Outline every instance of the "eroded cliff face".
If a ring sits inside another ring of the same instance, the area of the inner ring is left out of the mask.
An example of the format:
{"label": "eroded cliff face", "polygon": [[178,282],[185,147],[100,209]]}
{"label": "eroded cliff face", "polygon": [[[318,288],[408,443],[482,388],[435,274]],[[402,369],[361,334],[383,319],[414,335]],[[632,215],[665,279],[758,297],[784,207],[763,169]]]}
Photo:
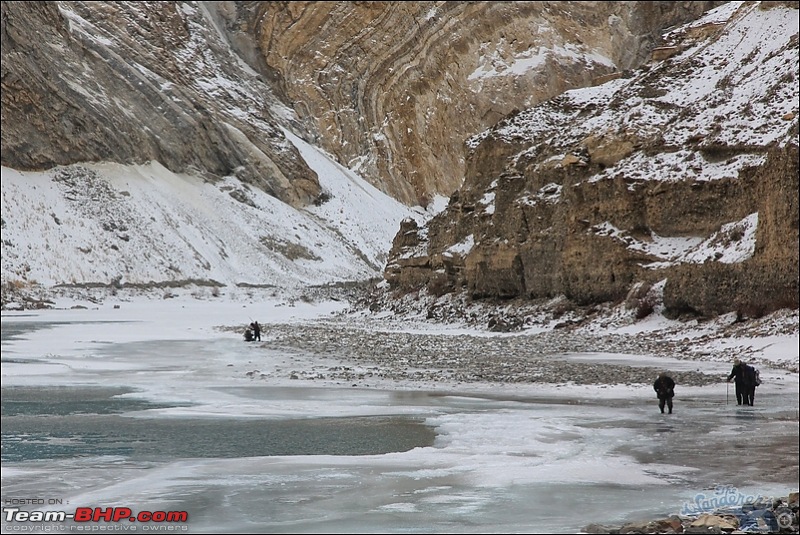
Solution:
{"label": "eroded cliff face", "polygon": [[321,195],[317,179],[283,137],[282,128],[287,127],[323,148],[385,192],[410,205],[426,205],[434,194],[448,195],[462,183],[465,166],[464,140],[516,109],[525,108],[574,87],[582,87],[640,64],[657,43],[662,28],[696,18],[715,2],[47,2],[4,2],[2,8],[3,165],[26,171],[92,160],[137,163],[154,160],[177,172],[199,172],[210,178],[236,176],[295,206],[307,205]]}
{"label": "eroded cliff face", "polygon": [[572,91],[508,118],[472,140],[464,187],[453,195],[446,210],[421,229],[407,220],[395,240],[385,275],[394,288],[427,288],[436,293],[465,290],[475,297],[567,297],[581,304],[621,300],[661,299],[668,310],[710,314],[735,310],[754,314],[798,304],[798,28],[796,3],[744,4],[736,10],[727,5],[698,22],[667,34],[667,46],[656,51],[651,64],[598,87]]}
{"label": "eroded cliff face", "polygon": [[308,129],[317,133],[317,143],[380,188],[407,203],[425,205],[434,193],[448,195],[461,185],[465,169],[464,139],[485,129],[515,109],[523,109],[569,89],[591,85],[596,79],[640,65],[658,42],[662,28],[695,19],[715,2],[255,2],[240,5],[239,20],[252,19],[267,69]]}
{"label": "eroded cliff face", "polygon": [[[279,114],[283,108],[262,78],[237,54],[215,22],[221,16],[204,3],[144,2],[2,2],[2,165],[21,170],[37,170],[81,162],[109,161],[127,163],[160,162],[172,171],[198,173],[210,179],[233,176],[263,189],[293,206],[307,205],[320,195],[318,179],[283,136]],[[237,48],[247,50],[240,41]]]}

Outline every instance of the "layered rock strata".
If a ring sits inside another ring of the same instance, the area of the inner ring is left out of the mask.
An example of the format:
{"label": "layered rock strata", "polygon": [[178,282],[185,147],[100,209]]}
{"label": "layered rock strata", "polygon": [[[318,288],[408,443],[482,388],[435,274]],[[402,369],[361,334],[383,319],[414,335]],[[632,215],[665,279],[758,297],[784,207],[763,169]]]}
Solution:
{"label": "layered rock strata", "polygon": [[666,59],[651,62],[640,70],[595,88],[568,92],[541,105],[513,115],[472,140],[464,187],[451,197],[448,208],[422,229],[406,220],[395,239],[385,275],[393,287],[404,289],[426,286],[435,293],[464,290],[474,297],[512,297],[547,298],[563,295],[579,303],[621,300],[663,302],[669,311],[709,314],[738,310],[747,315],[798,305],[798,35],[796,6],[744,4],[738,10],[719,13],[667,35],[667,44],[677,52]]}
{"label": "layered rock strata", "polygon": [[323,148],[386,192],[407,203],[426,205],[434,194],[448,195],[461,185],[465,168],[464,139],[489,127],[515,109],[523,109],[572,88],[583,87],[641,64],[659,43],[662,28],[695,19],[718,2],[267,2],[242,5],[240,19],[250,10],[265,62],[279,89]]}

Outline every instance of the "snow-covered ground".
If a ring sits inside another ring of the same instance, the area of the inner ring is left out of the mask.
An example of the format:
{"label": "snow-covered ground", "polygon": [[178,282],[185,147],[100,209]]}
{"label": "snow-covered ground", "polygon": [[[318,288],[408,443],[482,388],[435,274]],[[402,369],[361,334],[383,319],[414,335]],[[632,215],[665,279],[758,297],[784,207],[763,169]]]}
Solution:
{"label": "snow-covered ground", "polygon": [[174,174],[156,162],[147,165],[91,164],[54,169],[46,172],[24,172],[2,167],[2,280],[18,286],[68,284],[156,284],[173,281],[192,282],[209,286],[250,285],[287,287],[367,279],[379,276],[401,220],[411,216],[422,222],[443,206],[443,199],[437,199],[427,210],[403,206],[321,152],[286,130],[286,134],[318,176],[327,202],[298,210],[230,176],[214,184],[195,176]]}

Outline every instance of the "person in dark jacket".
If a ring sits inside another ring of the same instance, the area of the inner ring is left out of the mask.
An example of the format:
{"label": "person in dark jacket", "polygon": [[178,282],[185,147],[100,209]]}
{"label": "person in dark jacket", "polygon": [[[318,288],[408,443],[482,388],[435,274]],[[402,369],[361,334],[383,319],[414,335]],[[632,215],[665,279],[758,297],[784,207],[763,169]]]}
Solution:
{"label": "person in dark jacket", "polygon": [[726,380],[729,382],[734,379],[737,405],[752,405],[752,399],[750,396],[750,391],[747,384],[746,369],[747,365],[738,358],[735,358],[732,370]]}
{"label": "person in dark jacket", "polygon": [[744,369],[744,399],[746,404],[753,407],[755,391],[757,385],[756,370],[753,366],[743,363],[742,365]]}
{"label": "person in dark jacket", "polygon": [[260,326],[256,320],[251,323],[251,327],[253,332],[253,336],[255,341],[261,341],[261,331]]}
{"label": "person in dark jacket", "polygon": [[653,388],[657,394],[659,401],[659,407],[662,414],[664,412],[666,406],[670,415],[673,411],[673,402],[675,382],[666,372],[662,372],[658,377],[653,384]]}

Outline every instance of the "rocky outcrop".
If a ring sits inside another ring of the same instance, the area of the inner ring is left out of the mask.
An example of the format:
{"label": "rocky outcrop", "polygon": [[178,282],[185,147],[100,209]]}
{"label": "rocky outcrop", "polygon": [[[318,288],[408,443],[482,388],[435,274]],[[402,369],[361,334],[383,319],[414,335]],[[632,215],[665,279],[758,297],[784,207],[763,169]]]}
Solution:
{"label": "rocky outcrop", "polygon": [[406,289],[425,284],[436,292],[465,290],[473,297],[515,297],[542,298],[563,295],[580,304],[622,300],[635,288],[657,288],[668,311],[710,314],[738,310],[748,315],[798,305],[798,147],[798,36],[796,7],[745,4],[735,12],[729,8],[667,35],[664,43],[678,52],[595,88],[569,92],[530,109],[511,115],[471,141],[464,186],[451,197],[448,207],[414,236],[395,242],[385,274],[392,287]]}
{"label": "rocky outcrop", "polygon": [[590,86],[596,78],[641,65],[659,41],[662,28],[694,19],[718,2],[333,2],[265,2],[247,4],[257,27],[259,43],[269,72],[276,77],[282,93],[324,148],[380,188],[407,203],[425,205],[434,193],[449,194],[461,185],[465,167],[464,139],[490,126],[515,109],[523,109],[574,87]]}
{"label": "rocky outcrop", "polygon": [[310,203],[320,195],[319,181],[282,133],[276,111],[282,108],[269,86],[234,50],[247,51],[246,41],[239,33],[238,46],[231,47],[224,32],[217,29],[215,3],[139,2],[2,2],[2,165],[21,170],[37,170],[80,162],[112,161],[122,163],[158,161],[174,172],[196,172],[210,179],[232,175],[298,207]]}
{"label": "rocky outcrop", "polygon": [[766,165],[750,174],[744,181],[742,201],[749,199],[759,215],[759,223],[756,235],[756,248],[753,257],[742,263],[728,264],[717,262],[702,264],[687,264],[676,267],[670,274],[664,293],[665,306],[677,310],[726,310],[736,309],[749,316],[758,316],[778,308],[798,308],[798,216],[799,210],[797,193],[800,189],[798,162],[798,146],[794,146],[772,152]]}
{"label": "rocky outcrop", "polygon": [[581,532],[589,534],[667,534],[684,533],[688,534],[733,533],[798,533],[798,509],[797,492],[790,492],[788,496],[776,498],[761,494],[746,496],[733,487],[717,486],[714,495],[709,499],[702,492],[695,496],[696,503],[689,502],[685,503],[679,515],[674,515],[661,519],[641,522],[630,522],[618,527],[593,524],[586,526]]}

